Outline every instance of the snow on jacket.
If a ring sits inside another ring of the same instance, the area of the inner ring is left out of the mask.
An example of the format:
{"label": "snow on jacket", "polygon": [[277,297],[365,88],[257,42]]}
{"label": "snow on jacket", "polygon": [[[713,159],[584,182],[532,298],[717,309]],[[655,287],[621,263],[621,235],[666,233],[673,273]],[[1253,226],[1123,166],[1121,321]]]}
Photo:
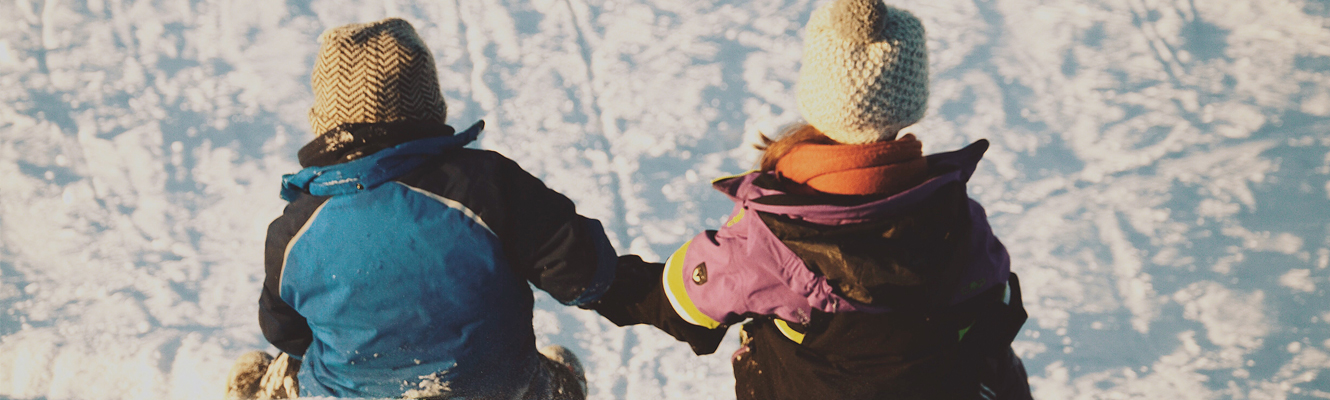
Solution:
{"label": "snow on jacket", "polygon": [[522,395],[532,384],[538,361],[531,322],[533,298],[528,281],[567,305],[582,305],[599,299],[614,278],[614,253],[598,221],[577,215],[573,203],[495,152],[462,148],[479,134],[482,124],[454,135],[451,127],[416,123],[353,125],[341,132],[354,140],[333,146],[325,134],[301,150],[301,164],[309,168],[283,178],[283,196],[291,202],[269,228],[266,255],[266,278],[260,300],[260,324],[267,339],[283,351],[304,358],[299,378],[304,396],[395,398],[412,389],[440,390],[459,398],[509,399]]}

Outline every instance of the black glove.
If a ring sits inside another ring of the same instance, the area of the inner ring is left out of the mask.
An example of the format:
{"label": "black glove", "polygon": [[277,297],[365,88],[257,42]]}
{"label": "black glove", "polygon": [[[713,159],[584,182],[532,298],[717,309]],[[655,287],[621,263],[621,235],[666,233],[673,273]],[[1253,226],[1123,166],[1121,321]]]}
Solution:
{"label": "black glove", "polygon": [[688,343],[696,355],[712,354],[723,339],[728,325],[710,329],[689,323],[680,317],[670,304],[662,285],[663,264],[646,262],[636,255],[619,256],[615,280],[605,294],[597,301],[583,306],[596,311],[607,319],[619,326],[650,324],[680,340]]}

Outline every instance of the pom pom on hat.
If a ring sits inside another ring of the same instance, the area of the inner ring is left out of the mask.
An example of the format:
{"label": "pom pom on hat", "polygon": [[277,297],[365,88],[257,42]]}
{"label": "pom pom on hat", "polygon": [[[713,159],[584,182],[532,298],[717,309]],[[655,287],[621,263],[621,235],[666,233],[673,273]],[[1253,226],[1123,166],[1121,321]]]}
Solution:
{"label": "pom pom on hat", "polygon": [[811,17],[806,29],[804,51],[797,92],[799,109],[808,123],[833,140],[846,144],[861,144],[893,139],[899,129],[918,122],[925,113],[928,95],[928,65],[924,29],[921,22],[907,11],[886,5],[880,0],[837,0],[818,9]]}
{"label": "pom pom on hat", "polygon": [[325,133],[342,124],[392,122],[406,120],[445,122],[447,109],[438,83],[437,72],[432,55],[412,26],[404,20],[392,18],[370,23],[347,25],[331,29],[319,36],[321,45],[311,78],[316,101],[309,114],[309,119],[315,135]]}

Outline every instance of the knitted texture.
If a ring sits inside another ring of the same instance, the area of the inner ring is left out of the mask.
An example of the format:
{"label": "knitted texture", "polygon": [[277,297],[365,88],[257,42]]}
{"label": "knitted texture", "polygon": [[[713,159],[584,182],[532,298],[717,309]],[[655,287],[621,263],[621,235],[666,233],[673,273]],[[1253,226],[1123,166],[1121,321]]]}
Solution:
{"label": "knitted texture", "polygon": [[928,94],[928,66],[924,29],[921,22],[909,12],[883,4],[881,0],[837,0],[818,9],[811,17],[806,29],[803,61],[798,84],[798,101],[800,110],[807,122],[832,139],[844,144],[861,144],[893,139],[899,129],[918,122],[925,112]]}
{"label": "knitted texture", "polygon": [[310,123],[315,134],[323,134],[342,124],[391,122],[406,120],[445,122],[446,106],[439,85],[432,55],[409,22],[399,19],[392,18],[372,23],[346,25],[328,30],[320,36],[321,48],[312,73],[312,84],[316,101],[309,114]]}

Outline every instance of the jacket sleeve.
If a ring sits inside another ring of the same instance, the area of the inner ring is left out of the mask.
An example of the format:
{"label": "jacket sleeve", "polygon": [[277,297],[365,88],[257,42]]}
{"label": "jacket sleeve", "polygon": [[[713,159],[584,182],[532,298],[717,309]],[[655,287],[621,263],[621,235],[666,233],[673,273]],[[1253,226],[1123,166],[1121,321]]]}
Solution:
{"label": "jacket sleeve", "polygon": [[266,339],[281,351],[301,358],[312,341],[312,332],[308,326],[305,318],[265,287],[260,297],[260,314],[259,323]]}
{"label": "jacket sleeve", "polygon": [[583,305],[599,299],[609,287],[615,276],[616,255],[599,221],[577,214],[573,202],[563,195],[547,187],[539,180],[522,169],[513,161],[503,158],[500,164],[501,183],[499,200],[503,203],[502,217],[494,230],[502,244],[505,255],[512,267],[535,286],[547,292],[558,301],[566,305]]}
{"label": "jacket sleeve", "polygon": [[832,289],[825,280],[806,267],[798,255],[787,249],[769,231],[757,211],[737,205],[728,222],[718,229],[701,232],[685,243],[666,260],[661,280],[669,302],[680,317],[692,324],[710,328],[737,323],[753,315],[771,315],[794,323],[807,323],[814,306],[833,310],[844,304],[831,297]]}
{"label": "jacket sleeve", "polygon": [[660,263],[649,263],[634,255],[619,257],[617,272],[613,284],[600,300],[587,306],[619,326],[642,324],[652,325],[679,340],[688,343],[696,355],[713,354],[723,339],[729,325],[724,325],[711,329],[690,323],[679,316],[669,302],[661,278],[665,265]]}
{"label": "jacket sleeve", "polygon": [[617,257],[598,221],[578,215],[572,202],[564,196],[546,187],[541,181],[525,172],[515,163],[505,159],[502,170],[504,215],[495,228],[510,263],[534,285],[548,292],[560,302],[594,310],[619,326],[650,324],[689,344],[696,354],[709,354],[715,351],[725,334],[725,328],[709,329],[689,323],[675,313],[666,295],[661,279],[664,265],[659,263],[647,263],[637,256]]}
{"label": "jacket sleeve", "polygon": [[265,246],[265,278],[259,301],[259,325],[266,339],[281,351],[302,358],[313,338],[306,319],[280,297],[280,285],[286,248],[324,199],[305,196],[288,205],[284,213],[269,225]]}

